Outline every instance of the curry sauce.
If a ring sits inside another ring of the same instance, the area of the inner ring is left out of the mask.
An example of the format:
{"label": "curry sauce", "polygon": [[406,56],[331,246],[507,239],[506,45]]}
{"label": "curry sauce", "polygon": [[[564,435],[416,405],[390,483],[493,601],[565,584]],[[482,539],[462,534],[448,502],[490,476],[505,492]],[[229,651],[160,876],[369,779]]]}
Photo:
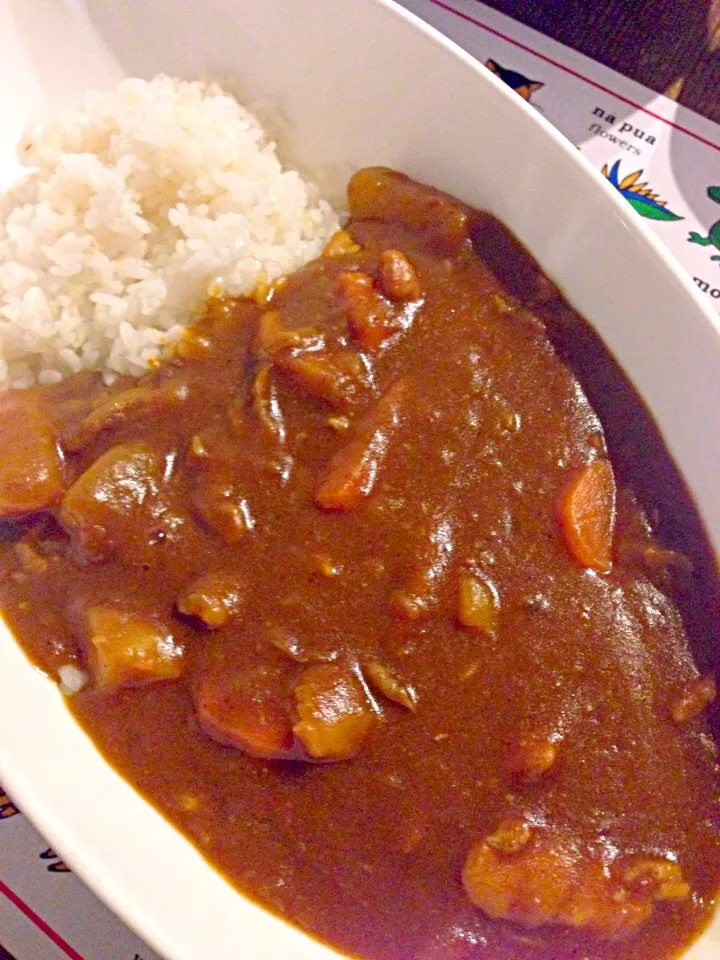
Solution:
{"label": "curry sauce", "polygon": [[712,709],[718,626],[718,587],[713,560],[696,511],[651,419],[601,342],[496,219],[379,167],[358,172],[349,183],[350,218],[320,259],[248,300],[211,301],[169,358],[145,377],[105,386],[92,374],[1,397],[0,602],[27,654],[54,678],[73,665],[89,680],[68,705],[105,756],[243,892],[340,950],[372,960],[662,960],[679,954],[708,921],[720,883],[720,801]]}

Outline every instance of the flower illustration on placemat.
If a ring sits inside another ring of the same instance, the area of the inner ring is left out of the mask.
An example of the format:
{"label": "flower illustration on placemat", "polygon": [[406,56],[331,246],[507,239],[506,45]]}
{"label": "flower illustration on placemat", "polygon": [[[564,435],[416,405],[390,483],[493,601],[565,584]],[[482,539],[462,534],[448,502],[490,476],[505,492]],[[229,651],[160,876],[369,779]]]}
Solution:
{"label": "flower illustration on placemat", "polygon": [[647,181],[640,181],[644,171],[641,169],[627,175],[620,179],[620,160],[617,160],[610,169],[606,163],[602,168],[602,174],[623,196],[640,215],[646,218],[661,221],[676,221],[685,219],[667,208],[667,201],[660,198],[659,194],[652,189]]}
{"label": "flower illustration on placemat", "polygon": [[67,873],[71,870],[58,855],[51,848],[47,848],[39,854],[41,860],[48,861],[46,869],[50,872],[57,873]]}
{"label": "flower illustration on placemat", "polygon": [[18,814],[19,810],[18,809],[9,797],[0,785],[0,820],[9,818]]}
{"label": "flower illustration on placemat", "polygon": [[[694,231],[689,234],[688,242],[698,244],[704,246],[711,246],[715,249],[720,252],[720,218],[710,226],[707,236],[703,236]],[[716,203],[720,203],[720,186],[709,186],[707,189],[707,196]],[[720,261],[720,253],[711,256],[711,260],[716,261]]]}

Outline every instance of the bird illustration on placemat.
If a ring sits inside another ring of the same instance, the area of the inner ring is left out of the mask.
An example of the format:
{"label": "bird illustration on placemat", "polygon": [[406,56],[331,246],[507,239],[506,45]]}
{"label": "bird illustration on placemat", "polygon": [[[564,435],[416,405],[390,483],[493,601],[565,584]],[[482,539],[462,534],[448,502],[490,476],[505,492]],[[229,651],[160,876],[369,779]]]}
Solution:
{"label": "bird illustration on placemat", "polygon": [[57,873],[67,873],[71,872],[69,867],[64,862],[54,851],[52,848],[47,848],[39,854],[40,859],[44,861],[48,861],[46,869],[50,872]]}
{"label": "bird illustration on placemat", "polygon": [[10,798],[4,791],[0,785],[0,820],[9,818],[18,814],[19,810],[18,809]]}
{"label": "bird illustration on placemat", "polygon": [[533,93],[542,88],[545,84],[539,81],[531,80],[519,72],[502,67],[495,60],[489,59],[485,62],[485,67],[497,76],[517,93],[525,100],[529,102]]}

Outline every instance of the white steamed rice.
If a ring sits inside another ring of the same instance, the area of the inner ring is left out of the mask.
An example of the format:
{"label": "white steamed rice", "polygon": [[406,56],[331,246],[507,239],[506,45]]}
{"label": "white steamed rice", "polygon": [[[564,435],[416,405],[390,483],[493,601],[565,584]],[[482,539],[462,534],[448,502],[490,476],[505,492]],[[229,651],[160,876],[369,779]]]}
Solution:
{"label": "white steamed rice", "polygon": [[102,370],[108,381],[118,374],[145,372],[149,361],[177,337],[194,307],[212,291],[222,290],[231,295],[250,293],[261,278],[273,279],[316,257],[338,224],[332,209],[296,171],[283,169],[257,120],[218,86],[160,76],[152,80],[128,79],[112,92],[87,94],[76,108],[61,108],[26,132],[18,152],[29,173],[0,199],[0,388],[53,382],[79,370]]}

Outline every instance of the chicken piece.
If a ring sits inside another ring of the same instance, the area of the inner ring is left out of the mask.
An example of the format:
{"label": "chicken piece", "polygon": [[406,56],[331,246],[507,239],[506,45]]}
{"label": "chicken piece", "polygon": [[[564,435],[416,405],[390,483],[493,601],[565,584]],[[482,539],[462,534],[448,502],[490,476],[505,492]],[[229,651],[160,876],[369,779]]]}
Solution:
{"label": "chicken piece", "polygon": [[65,529],[72,534],[89,559],[100,562],[106,559],[120,546],[127,548],[132,543],[147,539],[151,525],[155,523],[160,509],[159,494],[163,480],[164,459],[157,453],[143,443],[129,443],[115,446],[109,449],[78,478],[65,494],[59,510],[59,518]]}
{"label": "chicken piece", "polygon": [[421,296],[422,290],[417,272],[413,266],[401,250],[389,249],[382,252],[380,259],[380,286],[383,293],[390,300],[401,303],[416,300]]}
{"label": "chicken piece", "polygon": [[177,679],[182,673],[183,649],[175,641],[170,631],[153,620],[119,607],[104,605],[97,605],[87,609],[85,615],[87,627],[87,650],[90,673],[97,685],[104,688],[134,687],[162,681]]}
{"label": "chicken piece", "polygon": [[362,349],[370,351],[377,350],[383,340],[393,332],[389,307],[377,291],[371,275],[360,271],[346,271],[337,276],[336,287],[346,315],[349,329]]}
{"label": "chicken piece", "polygon": [[157,416],[186,399],[189,392],[183,383],[178,386],[159,388],[140,386],[109,395],[101,394],[99,400],[92,411],[74,428],[63,435],[62,444],[65,450],[74,452],[88,445],[107,431],[118,428],[130,418],[135,420]]}
{"label": "chicken piece", "polygon": [[180,613],[198,620],[209,629],[217,629],[227,624],[231,618],[237,615],[244,605],[246,593],[245,584],[238,575],[230,571],[215,571],[200,577],[177,599],[177,608]]}
{"label": "chicken piece", "polygon": [[510,753],[508,764],[509,771],[517,777],[528,780],[536,780],[545,775],[553,766],[557,757],[557,747],[555,742],[545,735],[536,733],[521,736]]}
{"label": "chicken piece", "polygon": [[271,361],[275,368],[281,371],[302,391],[335,407],[343,408],[351,405],[367,388],[367,375],[361,358],[356,352],[340,347],[333,349],[326,346],[324,338],[313,328],[290,330],[284,328],[276,311],[269,311],[260,318],[256,340],[256,349],[262,361]]}
{"label": "chicken piece", "polygon": [[463,884],[471,902],[490,917],[508,920],[532,928],[558,924],[584,930],[612,939],[623,937],[648,920],[657,901],[687,898],[689,890],[677,865],[658,858],[643,859],[642,868],[626,867],[624,874],[617,865],[590,851],[579,849],[576,843],[549,830],[538,828],[526,838],[523,831],[510,838],[521,842],[498,842],[498,830],[470,850],[463,871]]}
{"label": "chicken piece", "polygon": [[0,451],[0,517],[18,517],[49,508],[59,500],[62,493],[61,461],[51,423],[32,392],[25,393],[11,391],[0,395]]}
{"label": "chicken piece", "polygon": [[262,314],[259,320],[255,342],[256,351],[262,358],[271,360],[288,350],[320,350],[324,345],[324,339],[315,326],[296,329],[288,329],[283,326],[278,312],[273,309]]}
{"label": "chicken piece", "polygon": [[331,458],[327,471],[317,484],[314,497],[316,505],[326,510],[344,511],[355,507],[372,493],[380,471],[387,457],[391,441],[399,429],[407,402],[409,387],[408,380],[397,380],[370,410],[359,420],[354,428],[352,439]]}
{"label": "chicken piece", "polygon": [[311,758],[322,760],[344,760],[357,753],[377,721],[377,715],[358,677],[349,667],[334,662],[308,667],[301,675],[295,691],[298,720],[293,727],[294,733]]}
{"label": "chicken piece", "polygon": [[270,667],[260,666],[243,673],[225,671],[204,675],[195,693],[196,712],[199,724],[205,733],[222,744],[238,748],[252,756],[267,759],[290,759],[295,755],[292,725],[281,676]]}
{"label": "chicken piece", "polygon": [[365,368],[360,357],[354,351],[342,349],[282,354],[274,359],[277,368],[288,374],[298,389],[334,407],[342,409],[352,405],[361,393],[365,391],[367,384]]}
{"label": "chicken piece", "polygon": [[193,496],[193,502],[200,516],[211,530],[228,544],[239,543],[255,526],[255,520],[247,500],[232,480],[227,480],[221,475],[210,474],[200,478],[200,483]]}

